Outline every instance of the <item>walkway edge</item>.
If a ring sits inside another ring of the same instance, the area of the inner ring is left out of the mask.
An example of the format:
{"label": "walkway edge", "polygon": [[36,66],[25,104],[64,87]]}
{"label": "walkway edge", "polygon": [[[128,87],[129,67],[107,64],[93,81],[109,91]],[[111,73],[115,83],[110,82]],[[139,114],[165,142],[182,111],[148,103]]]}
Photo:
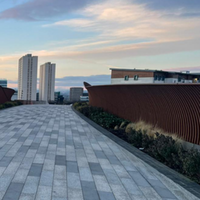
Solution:
{"label": "walkway edge", "polygon": [[79,112],[72,106],[71,105],[72,110],[80,117],[96,129],[109,138],[128,151],[142,160],[170,179],[177,184],[181,186],[186,190],[191,193],[198,198],[200,198],[200,185],[192,181],[191,180],[175,171],[163,164],[151,157],[147,154],[139,150],[123,140],[119,138],[105,129],[100,126]]}

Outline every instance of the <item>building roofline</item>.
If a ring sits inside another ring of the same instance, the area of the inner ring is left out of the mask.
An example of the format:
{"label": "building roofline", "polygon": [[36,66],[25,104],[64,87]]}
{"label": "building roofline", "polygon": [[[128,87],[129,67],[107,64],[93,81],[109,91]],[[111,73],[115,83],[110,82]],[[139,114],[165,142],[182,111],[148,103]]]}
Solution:
{"label": "building roofline", "polygon": [[200,73],[187,73],[174,71],[170,71],[156,70],[143,69],[139,69],[133,68],[135,69],[130,69],[116,68],[110,68],[110,70],[117,71],[132,71],[147,72],[156,72],[171,73],[176,74],[191,75],[200,75]]}
{"label": "building roofline", "polygon": [[110,70],[121,71],[145,71],[152,72],[159,71],[163,71],[161,70],[155,70],[143,69],[139,69],[133,68],[135,69],[130,69],[116,68],[110,68]]}
{"label": "building roofline", "polygon": [[87,83],[85,83],[89,85],[85,85],[85,87],[86,89],[92,87],[110,87],[121,86],[126,87],[133,86],[137,87],[135,86],[152,86],[154,87],[163,86],[167,87],[165,86],[181,86],[179,87],[183,86],[185,87],[188,86],[200,86],[200,83],[147,83],[131,84],[132,83],[128,84],[122,84],[124,83],[120,84],[121,83],[117,84],[113,84],[101,85],[91,85]]}

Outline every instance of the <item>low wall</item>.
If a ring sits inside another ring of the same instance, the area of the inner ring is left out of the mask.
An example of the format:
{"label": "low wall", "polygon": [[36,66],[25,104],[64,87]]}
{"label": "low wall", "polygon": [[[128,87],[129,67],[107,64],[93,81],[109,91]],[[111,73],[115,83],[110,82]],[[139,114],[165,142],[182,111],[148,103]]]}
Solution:
{"label": "low wall", "polygon": [[120,117],[130,120],[134,122],[141,120],[159,127],[163,129],[168,132],[177,134],[187,141],[196,144],[200,145],[200,84],[159,84],[131,85],[116,85],[94,86],[84,83],[87,90],[89,94],[90,104],[92,106],[101,107],[106,110]]}
{"label": "low wall", "polygon": [[15,91],[14,90],[9,88],[5,88],[0,86],[0,104],[2,104],[8,101],[11,101],[11,98]]}

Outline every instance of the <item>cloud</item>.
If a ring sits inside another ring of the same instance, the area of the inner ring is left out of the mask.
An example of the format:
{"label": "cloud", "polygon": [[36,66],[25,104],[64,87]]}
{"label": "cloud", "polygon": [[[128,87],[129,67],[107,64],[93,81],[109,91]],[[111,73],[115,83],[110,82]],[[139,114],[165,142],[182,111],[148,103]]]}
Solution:
{"label": "cloud", "polygon": [[140,4],[132,3],[128,0],[108,0],[108,1],[98,4],[88,6],[80,12],[82,18],[73,19],[60,21],[50,24],[44,25],[44,27],[59,26],[67,26],[78,32],[96,32],[100,34],[96,38],[96,40],[124,40],[149,39],[153,41],[173,41],[185,39],[190,39],[195,37],[199,37],[198,32],[200,32],[200,23],[199,16],[195,13],[193,14],[193,18],[184,18],[188,15],[192,15],[191,13],[185,12],[180,11],[176,13],[165,11],[156,10],[156,11],[150,9],[144,4]]}
{"label": "cloud", "polygon": [[65,20],[56,22],[52,24],[42,26],[44,27],[59,26],[67,26],[78,27],[76,26],[83,27],[89,27],[93,25],[93,21],[92,20],[82,19],[73,19],[69,20]]}
{"label": "cloud", "polygon": [[[96,36],[89,41],[84,41],[78,45],[63,46],[57,50],[61,52],[60,56],[65,57],[94,60],[113,59],[118,59],[127,57],[146,56],[151,56],[179,52],[200,50],[200,44],[199,46],[200,39],[199,35],[200,29],[200,20],[197,18],[187,18],[187,19],[178,17],[174,18],[170,14],[172,12],[156,10],[155,11],[148,8],[146,4],[142,4],[130,3],[130,0],[109,0],[109,1],[93,5],[87,7],[80,13],[83,17],[78,19],[66,20],[54,23],[52,26],[67,26],[71,28],[75,31],[97,32]],[[99,45],[105,44],[107,45],[103,47]]]}
{"label": "cloud", "polygon": [[175,68],[171,68],[165,69],[163,70],[170,71],[190,71],[194,73],[195,72],[196,72],[200,73],[200,66],[196,66],[194,67],[190,67],[184,68],[186,67]]}
{"label": "cloud", "polygon": [[[59,29],[66,26],[76,32],[88,32],[92,35],[90,38],[79,40],[74,39],[74,41],[59,41],[59,45],[55,43],[53,48],[48,46],[40,50],[30,50],[27,52],[20,52],[20,54],[0,57],[0,64],[4,65],[11,61],[17,64],[17,60],[22,56],[28,53],[41,57],[42,62],[45,60],[53,60],[64,63],[62,67],[69,67],[65,64],[71,59],[76,61],[80,61],[78,66],[80,67],[80,63],[89,62],[94,63],[90,69],[103,67],[97,64],[108,65],[114,60],[124,59],[124,63],[126,63],[125,58],[141,56],[154,56],[164,54],[169,54],[179,52],[194,51],[200,49],[200,39],[199,35],[200,29],[200,21],[198,17],[188,18],[174,17],[175,15],[179,16],[184,13],[181,9],[176,13],[164,10],[151,10],[144,1],[139,1],[144,4],[136,4],[135,1],[127,0],[108,0],[97,4],[90,5],[86,3],[87,6],[79,12],[79,18],[75,18],[68,20],[64,20],[49,24],[44,25],[43,28],[52,29],[59,25]],[[91,34],[93,31],[95,34]]]}
{"label": "cloud", "polygon": [[188,18],[192,18],[199,17],[200,15],[200,11],[199,9],[200,5],[200,1],[198,0],[130,0],[130,2],[136,2],[139,4],[144,4],[146,8],[150,9],[154,11],[158,10],[161,11],[166,11],[171,17]]}
{"label": "cloud", "polygon": [[192,9],[190,10],[194,9],[197,10],[200,6],[200,1],[198,0],[129,0],[133,2],[144,3],[146,6],[155,10],[156,9],[160,9],[164,10],[168,9]]}
{"label": "cloud", "polygon": [[0,13],[0,19],[15,19],[31,21],[39,20],[43,20],[52,17],[66,14],[73,11],[80,9],[88,5],[89,4],[94,3],[99,0],[57,0],[59,1],[51,0],[32,0],[16,6],[12,8],[6,10]]}
{"label": "cloud", "polygon": [[164,42],[150,42],[138,44],[121,45],[108,47],[103,48],[90,51],[84,51],[75,53],[77,54],[72,55],[72,54],[65,53],[61,56],[69,56],[74,58],[78,58],[96,60],[105,60],[120,59],[128,57],[149,56],[153,56],[165,54],[169,54],[179,52],[183,52],[200,50],[199,40],[200,40],[198,37],[197,39],[185,40],[178,41]]}
{"label": "cloud", "polygon": [[111,82],[111,75],[94,75],[92,76],[69,76],[61,78],[57,78],[56,81],[56,87],[65,87],[82,86],[83,88],[83,82],[87,82],[91,84],[92,85],[103,85],[110,84]]}
{"label": "cloud", "polygon": [[[83,84],[83,82],[87,82],[91,84],[92,85],[106,85],[111,83],[111,75],[95,75],[91,76],[68,76],[61,78],[56,78],[55,87],[56,87],[56,91],[61,90],[65,90],[70,88],[71,87],[84,87]],[[17,86],[18,82],[14,80],[8,80],[8,86],[10,87],[17,88]],[[39,79],[38,82],[39,84]]]}
{"label": "cloud", "polygon": [[[33,51],[27,52],[47,60],[51,59],[65,59],[63,60],[69,59],[80,60],[83,62],[89,62],[97,64],[103,60],[123,59],[129,57],[148,56],[152,56],[182,52],[195,51],[200,50],[200,46],[199,44],[200,38],[196,38],[192,39],[185,40],[169,41],[158,41],[148,42],[129,44],[124,44],[118,45],[112,44],[112,46],[105,47],[92,49],[82,50],[80,48],[81,44],[78,48],[81,50],[76,49],[77,47],[75,46],[73,51],[71,48],[69,51],[68,47],[63,47],[58,49],[54,51],[49,50]],[[26,53],[21,53],[16,59],[16,55],[5,56],[0,58],[0,65],[1,63],[1,59],[3,60],[2,64],[9,62],[10,59],[16,61]]]}
{"label": "cloud", "polygon": [[62,59],[81,59],[91,61],[97,61],[117,59],[121,59],[129,57],[148,56],[154,56],[158,55],[175,53],[179,52],[183,52],[200,50],[200,46],[199,44],[200,38],[196,38],[194,39],[183,40],[171,41],[160,41],[148,42],[129,44],[116,45],[114,44],[111,46],[100,48],[84,50],[76,50],[76,49],[68,51],[68,47],[63,47],[56,51],[37,51],[33,52],[33,55],[37,55],[40,57]]}
{"label": "cloud", "polygon": [[[13,7],[3,11],[0,14],[0,19],[15,19],[33,21],[38,20],[42,20],[61,15],[66,15],[66,14],[77,10],[82,9],[91,4],[94,4],[98,2],[103,2],[99,0],[57,0],[59,1],[51,0],[30,0],[28,1],[22,1],[18,4]],[[128,4],[142,5],[146,5],[144,6],[153,10],[170,10],[174,12],[178,13],[183,16],[185,12],[185,16],[190,17],[199,16],[200,11],[199,10],[200,4],[200,0],[128,0]],[[105,18],[107,20],[108,17],[114,17],[116,15],[115,10],[109,9],[105,11],[101,17]],[[122,8],[120,13],[124,12],[124,19],[127,19],[128,15]],[[119,2],[117,0],[112,2],[113,7]],[[102,0],[105,1],[109,3],[111,0]],[[94,11],[98,14],[98,10]],[[113,16],[112,13],[110,13],[113,12]]]}

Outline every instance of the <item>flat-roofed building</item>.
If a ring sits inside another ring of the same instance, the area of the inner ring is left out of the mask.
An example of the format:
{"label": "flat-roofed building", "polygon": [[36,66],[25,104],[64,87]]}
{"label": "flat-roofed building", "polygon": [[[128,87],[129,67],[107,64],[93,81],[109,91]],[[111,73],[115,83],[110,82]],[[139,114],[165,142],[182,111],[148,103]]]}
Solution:
{"label": "flat-roofed building", "polygon": [[40,75],[39,92],[39,100],[41,101],[45,101],[49,102],[50,101],[54,101],[55,99],[55,80],[56,64],[52,64],[51,61],[40,66]]}
{"label": "flat-roofed building", "polygon": [[83,88],[81,87],[74,87],[70,88],[70,100],[71,102],[80,101],[80,96],[84,95],[83,94]]}
{"label": "flat-roofed building", "polygon": [[38,57],[36,56],[32,56],[31,54],[27,54],[27,55],[22,57],[19,61],[18,72],[18,99],[21,100],[36,101],[37,83],[37,75]]}
{"label": "flat-roofed building", "polygon": [[3,88],[7,88],[7,80],[5,79],[0,79],[0,86],[5,87]]}
{"label": "flat-roofed building", "polygon": [[174,72],[158,70],[150,70],[130,69],[125,69],[111,68],[111,84],[151,84],[155,83],[159,84],[166,83],[199,83],[200,81],[200,74],[192,73],[188,71],[184,72]]}

